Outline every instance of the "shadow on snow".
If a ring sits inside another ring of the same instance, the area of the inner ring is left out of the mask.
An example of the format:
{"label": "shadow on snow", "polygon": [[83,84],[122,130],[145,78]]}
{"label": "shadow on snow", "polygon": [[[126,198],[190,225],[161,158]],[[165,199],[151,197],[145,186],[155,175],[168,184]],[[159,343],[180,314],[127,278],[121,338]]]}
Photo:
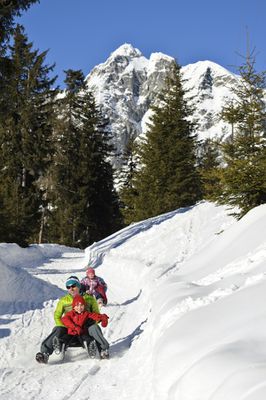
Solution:
{"label": "shadow on snow", "polygon": [[127,336],[116,341],[110,346],[111,354],[115,356],[122,357],[127,350],[131,347],[133,341],[136,339],[143,333],[144,329],[142,329],[143,324],[147,323],[147,319],[146,319],[139,324],[132,333]]}

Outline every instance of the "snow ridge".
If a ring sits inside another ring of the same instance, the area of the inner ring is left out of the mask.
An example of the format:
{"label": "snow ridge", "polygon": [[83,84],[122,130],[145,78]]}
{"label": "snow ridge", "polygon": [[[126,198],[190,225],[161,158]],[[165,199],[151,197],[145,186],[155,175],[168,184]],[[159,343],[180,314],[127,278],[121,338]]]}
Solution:
{"label": "snow ridge", "polygon": [[[8,295],[4,290],[7,282],[12,282],[14,272],[25,287],[32,307],[25,309],[19,306],[8,313],[1,308],[0,329],[0,399],[7,400],[15,398],[63,400],[70,399],[117,399],[134,400],[140,398],[144,400],[222,400],[233,399],[260,400],[265,398],[266,351],[265,340],[266,323],[264,305],[266,298],[266,205],[255,208],[238,222],[229,216],[224,207],[218,207],[211,203],[201,202],[196,206],[166,214],[131,226],[91,246],[83,252],[58,246],[46,247],[42,263],[38,256],[34,267],[34,257],[28,268],[27,249],[20,249],[20,266],[16,266],[15,246],[5,244],[5,259],[9,259],[9,266],[1,259],[0,282],[6,282],[1,288],[1,302]],[[52,315],[56,302],[51,296],[55,289],[62,292],[67,277],[74,273],[81,278],[84,274],[87,263],[95,267],[98,275],[104,277],[108,284],[108,304],[104,311],[110,316],[110,322],[104,333],[110,344],[111,359],[107,361],[88,360],[83,350],[73,349],[67,353],[66,361],[62,365],[56,355],[51,355],[48,366],[36,365],[34,355],[39,349],[40,342],[47,336],[53,325]],[[47,289],[46,296],[41,306],[36,292],[43,284]],[[21,289],[10,284],[14,302]],[[23,266],[23,251],[26,261]]]}

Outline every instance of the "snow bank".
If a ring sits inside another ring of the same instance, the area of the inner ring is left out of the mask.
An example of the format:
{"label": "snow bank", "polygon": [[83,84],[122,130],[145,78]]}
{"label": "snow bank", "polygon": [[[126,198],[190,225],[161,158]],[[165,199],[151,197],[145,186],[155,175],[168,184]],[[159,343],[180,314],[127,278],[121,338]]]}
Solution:
{"label": "snow bank", "polygon": [[[84,261],[83,254],[73,250],[54,259],[52,263],[45,261],[43,265],[36,255],[37,267],[28,268],[16,267],[11,256],[17,253],[16,247],[10,247],[12,266],[7,266],[3,261],[0,269],[0,300],[8,299],[10,306],[16,299],[26,301],[26,295],[30,293],[31,307],[36,307],[40,296],[47,300],[57,293],[58,287],[63,287],[66,277],[73,272],[81,278],[84,273],[84,266],[88,261],[108,283],[108,306],[104,310],[110,317],[110,322],[104,333],[110,343],[111,359],[107,362],[88,361],[84,352],[73,353],[59,369],[55,354],[50,358],[48,367],[36,366],[34,355],[43,339],[50,331],[53,324],[52,313],[55,305],[53,301],[47,302],[43,308],[27,312],[14,320],[2,318],[0,357],[1,399],[21,398],[61,400],[68,398],[85,399],[89,396],[91,400],[103,399],[146,400],[263,400],[266,396],[266,284],[266,205],[255,208],[239,221],[227,215],[226,209],[203,201],[194,207],[178,210],[128,227],[86,249]],[[30,260],[22,255],[20,263],[26,265]],[[42,274],[40,280],[32,275]],[[57,287],[52,287],[50,282],[56,283]]]}
{"label": "snow bank", "polygon": [[[10,266],[21,266],[25,267],[30,266],[35,266],[44,262],[45,259],[50,258],[58,257],[65,253],[69,252],[73,252],[73,248],[68,247],[55,244],[49,244],[31,245],[26,248],[22,248],[16,244],[4,243],[0,243],[0,261],[4,262]],[[78,251],[80,249],[75,249]]]}
{"label": "snow bank", "polygon": [[64,292],[56,286],[39,279],[27,272],[23,267],[36,267],[53,258],[62,256],[62,254],[69,252],[73,252],[73,248],[51,244],[39,245],[32,245],[27,248],[22,248],[16,244],[0,243],[0,314],[15,313],[24,313],[25,311],[43,307],[43,303],[51,299],[56,299],[61,296]]}
{"label": "snow bank", "polygon": [[193,208],[157,217],[156,224],[151,220],[137,224],[87,249],[86,254],[89,260],[93,254],[99,265],[99,273],[106,277],[120,304],[127,304],[127,315],[122,316],[129,343],[131,356],[130,360],[132,371],[142,365],[141,371],[138,375],[140,390],[134,389],[135,398],[159,400],[212,400],[245,399],[260,400],[266,396],[266,339],[266,312],[262,306],[266,299],[266,205],[255,208],[239,221],[227,216],[223,207],[216,207],[212,204],[204,202]]}
{"label": "snow bank", "polygon": [[11,267],[5,264],[0,261],[0,314],[6,314],[10,313],[14,314],[23,313],[28,310],[32,310],[43,307],[43,303],[51,299],[56,299],[61,296],[64,292],[56,286],[43,281],[32,276],[26,271],[21,268]]}

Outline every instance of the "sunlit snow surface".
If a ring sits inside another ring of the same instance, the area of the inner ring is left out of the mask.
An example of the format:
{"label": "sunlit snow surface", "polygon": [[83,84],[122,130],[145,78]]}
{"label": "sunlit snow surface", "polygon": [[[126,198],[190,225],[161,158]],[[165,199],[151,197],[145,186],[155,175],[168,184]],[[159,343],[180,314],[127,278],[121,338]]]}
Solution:
{"label": "sunlit snow surface", "polygon": [[[22,249],[15,245],[0,244],[0,399],[83,400],[263,400],[266,396],[266,205],[254,209],[238,222],[226,214],[226,210],[209,203],[202,203],[194,207],[175,211],[131,226],[88,248],[85,252],[57,245],[32,246],[28,249]],[[110,343],[111,360],[90,360],[83,349],[70,349],[63,364],[55,355],[51,356],[48,365],[38,365],[34,358],[41,342],[53,328],[53,312],[58,297],[62,295],[66,278],[71,274],[75,274],[81,278],[88,262],[97,269],[97,274],[104,277],[108,284],[108,306],[102,310],[110,316],[109,326],[102,331]]]}

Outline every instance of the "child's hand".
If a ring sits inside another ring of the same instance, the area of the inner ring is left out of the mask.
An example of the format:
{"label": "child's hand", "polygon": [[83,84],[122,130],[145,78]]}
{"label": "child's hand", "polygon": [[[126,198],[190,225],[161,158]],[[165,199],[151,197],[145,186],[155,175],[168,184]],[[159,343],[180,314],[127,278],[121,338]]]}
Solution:
{"label": "child's hand", "polygon": [[109,317],[105,314],[102,314],[101,317],[101,323],[102,327],[106,327],[108,325],[108,321]]}
{"label": "child's hand", "polygon": [[81,329],[82,331],[81,327],[80,327],[77,325],[76,325],[72,328],[71,329],[71,334],[76,335],[80,335],[81,333]]}

